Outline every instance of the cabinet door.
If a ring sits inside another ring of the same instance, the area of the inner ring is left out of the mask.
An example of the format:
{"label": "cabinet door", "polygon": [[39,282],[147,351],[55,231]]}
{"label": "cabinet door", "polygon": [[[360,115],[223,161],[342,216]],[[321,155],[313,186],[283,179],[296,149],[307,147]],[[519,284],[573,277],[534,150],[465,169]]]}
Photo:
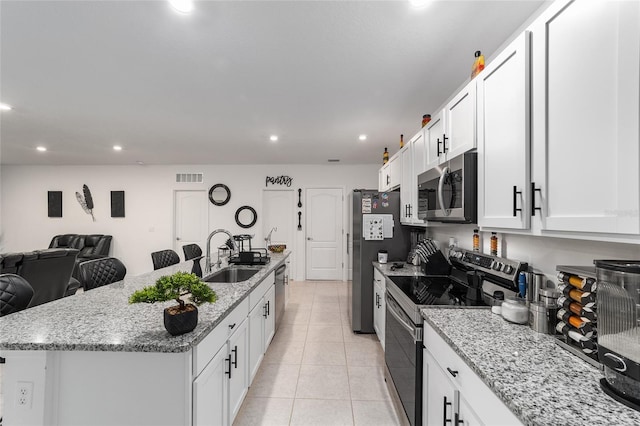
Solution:
{"label": "cabinet door", "polygon": [[423,129],[411,139],[410,144],[412,146],[413,156],[413,174],[416,181],[415,185],[417,185],[417,177],[420,174],[426,171],[426,153],[425,130]]}
{"label": "cabinet door", "polygon": [[432,119],[425,128],[426,158],[425,170],[429,170],[445,160],[445,155],[442,150],[442,142],[445,130],[445,121],[444,110],[440,110],[437,114],[432,115]]}
{"label": "cabinet door", "polygon": [[470,426],[481,426],[484,424],[482,422],[464,398],[464,396],[457,390],[455,398],[456,399],[455,406],[454,420],[453,424],[457,425]]}
{"label": "cabinet door", "polygon": [[250,313],[248,318],[249,324],[249,385],[252,382],[259,368],[265,352],[264,335],[264,319],[263,314],[265,311],[264,306],[264,302],[259,302]]}
{"label": "cabinet door", "polygon": [[275,333],[275,286],[272,286],[265,295],[265,301],[266,311],[267,315],[265,319],[265,353]]}
{"label": "cabinet door", "polygon": [[413,169],[413,158],[411,144],[407,143],[400,152],[400,160],[402,163],[402,176],[400,188],[400,219],[401,223],[411,223],[410,206],[411,208],[411,198],[412,188],[416,184],[412,185]]}
{"label": "cabinet door", "polygon": [[378,174],[378,190],[379,192],[383,192],[385,190],[384,175],[384,166],[380,168]]}
{"label": "cabinet door", "polygon": [[227,352],[227,345],[225,344],[212,359],[203,370],[193,383],[193,399],[194,403],[193,412],[193,426],[225,425],[229,424],[228,419],[228,372],[230,367],[232,368]]}
{"label": "cabinet door", "polygon": [[230,423],[232,423],[240,408],[248,389],[248,372],[249,368],[248,359],[249,337],[248,326],[248,321],[244,320],[237,328],[228,341],[229,355],[231,358],[231,373],[229,381],[229,409]]}
{"label": "cabinet door", "polygon": [[379,190],[380,192],[384,192],[388,190],[389,189],[391,185],[390,166],[391,166],[390,162],[386,162],[380,170],[380,179]]}
{"label": "cabinet door", "polygon": [[454,406],[455,389],[446,373],[442,370],[429,351],[425,349],[423,352],[423,425],[429,426],[454,425]]}
{"label": "cabinet door", "polygon": [[478,224],[482,226],[516,229],[528,229],[530,221],[530,112],[529,79],[530,75],[529,44],[530,33],[526,32],[521,35],[494,59],[477,78],[478,96]]}
{"label": "cabinet door", "polygon": [[401,177],[402,169],[402,161],[400,158],[399,152],[389,159],[389,176],[388,181],[390,182],[387,190],[391,190],[395,189],[400,186]]}
{"label": "cabinet door", "polygon": [[476,80],[472,80],[469,84],[450,101],[445,108],[446,122],[445,140],[443,142],[443,147],[447,159],[453,158],[476,147]]}
{"label": "cabinet door", "polygon": [[636,234],[640,232],[640,181],[639,152],[640,80],[640,3],[636,1],[563,1],[554,3],[533,26],[533,83],[534,119],[535,181],[543,196],[536,195],[536,202],[543,210],[542,228],[546,230]]}

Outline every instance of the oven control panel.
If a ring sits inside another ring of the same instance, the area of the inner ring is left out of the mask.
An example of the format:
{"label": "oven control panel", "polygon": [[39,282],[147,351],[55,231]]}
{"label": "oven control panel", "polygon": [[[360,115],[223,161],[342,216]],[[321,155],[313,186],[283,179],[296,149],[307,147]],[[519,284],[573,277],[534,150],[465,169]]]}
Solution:
{"label": "oven control panel", "polygon": [[452,263],[458,263],[466,267],[481,271],[512,282],[517,282],[518,276],[521,271],[526,271],[528,267],[527,263],[480,253],[458,248],[453,248],[449,254],[449,258]]}

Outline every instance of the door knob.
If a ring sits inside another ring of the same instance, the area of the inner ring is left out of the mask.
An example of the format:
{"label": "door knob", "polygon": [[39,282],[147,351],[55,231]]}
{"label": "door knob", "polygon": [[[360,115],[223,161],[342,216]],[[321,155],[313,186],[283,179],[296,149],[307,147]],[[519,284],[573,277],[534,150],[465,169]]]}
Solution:
{"label": "door knob", "polygon": [[175,240],[180,241],[180,238],[178,237],[175,238],[177,239]]}
{"label": "door knob", "polygon": [[307,240],[312,241],[312,238],[311,237],[307,237]]}

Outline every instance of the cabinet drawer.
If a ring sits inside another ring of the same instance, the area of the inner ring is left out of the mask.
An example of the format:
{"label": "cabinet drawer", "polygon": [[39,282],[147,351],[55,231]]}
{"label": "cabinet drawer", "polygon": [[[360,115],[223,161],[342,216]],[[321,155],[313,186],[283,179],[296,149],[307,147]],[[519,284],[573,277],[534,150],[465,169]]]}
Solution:
{"label": "cabinet drawer", "polygon": [[253,310],[253,308],[257,305],[268,290],[275,282],[275,272],[271,272],[268,276],[264,278],[262,282],[256,287],[252,291],[249,296],[249,310]]}
{"label": "cabinet drawer", "polygon": [[249,311],[249,302],[247,297],[242,302],[219,323],[196,347],[193,352],[193,370],[194,378],[198,376],[213,357],[226,342],[240,324],[247,318]]}
{"label": "cabinet drawer", "polygon": [[[476,374],[466,363],[443,339],[429,324],[424,322],[424,346],[431,354],[442,369],[457,387],[472,409],[480,418],[485,425],[518,425],[522,424],[510,410]],[[457,372],[455,376],[450,372]]]}

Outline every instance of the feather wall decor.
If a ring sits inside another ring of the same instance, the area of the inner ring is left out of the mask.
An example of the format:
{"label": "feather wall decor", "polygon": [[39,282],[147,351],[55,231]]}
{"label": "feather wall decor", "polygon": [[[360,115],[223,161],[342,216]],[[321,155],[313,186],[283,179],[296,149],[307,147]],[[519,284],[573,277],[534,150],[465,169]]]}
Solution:
{"label": "feather wall decor", "polygon": [[95,218],[92,211],[94,207],[94,205],[91,193],[86,183],[83,187],[83,195],[76,191],[76,197],[79,203],[83,209],[87,214],[90,214],[95,223]]}

